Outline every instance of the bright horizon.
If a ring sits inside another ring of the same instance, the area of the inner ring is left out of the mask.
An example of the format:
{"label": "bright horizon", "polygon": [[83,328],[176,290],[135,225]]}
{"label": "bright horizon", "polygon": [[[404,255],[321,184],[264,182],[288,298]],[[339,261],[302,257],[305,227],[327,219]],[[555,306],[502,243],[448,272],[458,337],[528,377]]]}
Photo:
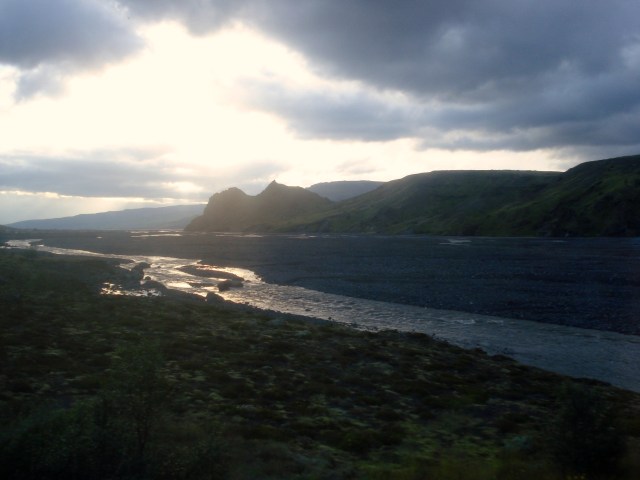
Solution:
{"label": "bright horizon", "polygon": [[212,194],[235,186],[254,196],[272,181],[306,188],[315,183],[344,180],[389,181],[420,172],[464,169],[565,170],[581,162],[640,153],[640,94],[636,86],[640,67],[640,41],[633,21],[640,13],[638,3],[621,1],[575,6],[549,1],[514,4],[505,0],[481,6],[473,2],[403,2],[392,5],[327,1],[292,4],[278,0],[266,4],[258,0],[237,2],[197,1],[0,0],[0,224],[122,209],[206,202]]}

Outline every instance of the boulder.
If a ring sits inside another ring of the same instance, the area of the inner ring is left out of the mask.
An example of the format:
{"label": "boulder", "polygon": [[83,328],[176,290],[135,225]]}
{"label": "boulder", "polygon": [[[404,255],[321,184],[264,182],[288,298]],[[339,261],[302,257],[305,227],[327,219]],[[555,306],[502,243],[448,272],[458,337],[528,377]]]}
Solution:
{"label": "boulder", "polygon": [[230,289],[231,288],[236,288],[243,287],[243,284],[241,280],[233,279],[227,279],[218,283],[217,286],[219,291],[226,291]]}
{"label": "boulder", "polygon": [[225,301],[224,298],[217,294],[212,292],[209,292],[206,297],[205,301],[207,302],[205,303],[220,303]]}

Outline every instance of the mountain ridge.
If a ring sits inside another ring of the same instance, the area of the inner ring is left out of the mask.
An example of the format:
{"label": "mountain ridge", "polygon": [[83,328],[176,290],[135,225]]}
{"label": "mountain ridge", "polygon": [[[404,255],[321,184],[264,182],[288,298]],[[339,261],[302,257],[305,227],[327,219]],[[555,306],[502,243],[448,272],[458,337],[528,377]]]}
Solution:
{"label": "mountain ridge", "polygon": [[403,234],[474,235],[473,222],[487,210],[524,198],[547,185],[559,173],[553,172],[521,171],[500,170],[496,171],[470,170],[466,171],[454,170],[450,171],[437,171],[410,175],[401,179],[388,182],[376,190],[337,204],[334,209],[315,221],[298,223],[292,222],[287,228],[333,232]]}
{"label": "mountain ridge", "polygon": [[[230,201],[231,194],[216,194],[211,197],[203,216],[191,223],[186,230],[296,233],[338,233],[520,236],[640,236],[640,155],[583,162],[565,172],[552,172],[517,170],[451,170],[416,174],[388,182],[361,195],[338,202],[303,202],[304,196],[284,198],[281,192],[302,191],[299,187],[285,187],[274,182],[261,193],[252,198],[238,190],[234,194],[243,200],[236,205]],[[239,207],[243,202],[251,203],[251,215]],[[235,219],[232,224],[219,222],[225,216]],[[221,215],[222,197],[226,197],[225,214]],[[305,208],[292,208],[291,202],[301,202]],[[218,217],[210,215],[215,209]]]}
{"label": "mountain ridge", "polygon": [[[251,196],[234,187],[212,195],[207,204],[132,209],[49,219],[15,222],[5,226],[13,228],[91,230],[180,229],[194,231],[401,234],[508,236],[640,236],[640,155],[584,162],[564,172],[548,172],[517,170],[446,170],[415,174],[388,182],[352,181],[324,182],[307,188],[286,186],[273,181],[259,195]],[[328,199],[342,196],[348,197],[338,201]],[[360,188],[364,193],[354,196]]]}

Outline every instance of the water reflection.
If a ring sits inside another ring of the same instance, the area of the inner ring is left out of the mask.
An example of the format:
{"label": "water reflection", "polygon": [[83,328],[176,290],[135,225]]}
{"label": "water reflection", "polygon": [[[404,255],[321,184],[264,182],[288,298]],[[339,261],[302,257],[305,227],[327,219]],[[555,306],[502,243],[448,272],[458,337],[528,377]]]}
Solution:
{"label": "water reflection", "polygon": [[[640,377],[636,368],[640,363],[640,337],[616,333],[452,311],[432,309],[328,294],[295,286],[285,286],[266,283],[252,271],[208,265],[207,269],[212,272],[218,271],[224,274],[220,278],[196,276],[185,271],[185,266],[204,268],[201,264],[192,260],[168,257],[104,255],[91,252],[36,245],[35,249],[60,254],[86,255],[121,259],[129,262],[121,266],[130,269],[143,262],[150,265],[143,270],[145,278],[161,283],[167,287],[206,297],[212,291],[227,300],[264,309],[330,320],[368,330],[393,329],[426,333],[466,348],[481,348],[491,354],[502,354],[510,356],[523,363],[568,375],[602,380],[624,388],[640,391]],[[227,278],[226,274],[232,274],[244,279],[242,288],[233,288],[222,292],[218,291],[217,284]],[[10,247],[29,248],[34,241],[9,241]],[[104,293],[116,293],[116,289]]]}

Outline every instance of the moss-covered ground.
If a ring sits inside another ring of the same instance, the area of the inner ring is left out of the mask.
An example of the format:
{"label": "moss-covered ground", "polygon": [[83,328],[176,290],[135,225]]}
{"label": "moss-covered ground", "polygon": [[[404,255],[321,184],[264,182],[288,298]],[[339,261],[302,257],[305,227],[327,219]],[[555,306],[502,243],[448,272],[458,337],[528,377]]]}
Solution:
{"label": "moss-covered ground", "polygon": [[578,381],[520,365],[507,358],[464,350],[420,334],[390,331],[367,333],[328,323],[306,321],[270,313],[176,298],[147,298],[99,295],[103,283],[135,283],[134,275],[105,260],[64,257],[7,249],[0,251],[0,474],[4,478],[247,478],[491,479],[640,478],[640,396],[594,382]]}

